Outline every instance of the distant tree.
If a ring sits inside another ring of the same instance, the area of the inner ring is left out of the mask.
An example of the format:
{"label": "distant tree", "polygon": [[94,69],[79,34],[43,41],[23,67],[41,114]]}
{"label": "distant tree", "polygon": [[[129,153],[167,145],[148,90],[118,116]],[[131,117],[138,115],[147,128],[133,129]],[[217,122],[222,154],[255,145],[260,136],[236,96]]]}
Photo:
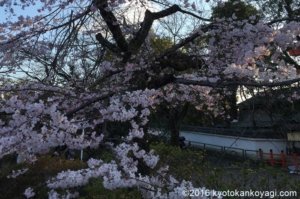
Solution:
{"label": "distant tree", "polygon": [[255,7],[250,4],[248,4],[242,0],[230,0],[223,3],[223,2],[218,4],[217,6],[212,9],[212,17],[213,19],[220,18],[225,18],[229,19],[233,17],[234,14],[235,16],[235,20],[243,20],[248,19],[252,16],[256,16],[258,19],[260,14],[259,12]]}
{"label": "distant tree", "polygon": [[281,21],[282,18],[296,18],[300,16],[300,3],[296,0],[262,0],[258,1],[254,0],[248,0],[246,1],[254,5],[260,10],[261,10],[262,17],[266,19],[277,20]]}

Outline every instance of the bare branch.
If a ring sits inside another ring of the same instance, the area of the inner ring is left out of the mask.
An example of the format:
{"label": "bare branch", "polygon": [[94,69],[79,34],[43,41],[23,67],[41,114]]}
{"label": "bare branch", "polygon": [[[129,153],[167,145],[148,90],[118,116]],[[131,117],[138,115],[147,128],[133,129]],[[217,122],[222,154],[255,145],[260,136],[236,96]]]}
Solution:
{"label": "bare branch", "polygon": [[[192,16],[200,20],[209,22],[213,21],[210,19],[204,18],[200,16],[195,14],[195,13],[188,11],[184,10],[180,8],[179,12]],[[150,0],[158,4],[160,4],[164,6],[170,6],[170,4],[165,3],[155,0]]]}
{"label": "bare branch", "polygon": [[197,15],[191,12],[181,9],[179,11],[182,13],[187,14],[196,18],[203,21],[212,22],[212,20],[210,19],[204,18]]}
{"label": "bare branch", "polygon": [[194,40],[200,36],[204,35],[204,33],[208,31],[213,25],[211,24],[203,26],[201,29],[200,29],[189,36],[183,39],[176,44],[171,47],[170,48],[165,50],[165,52],[161,55],[158,57],[161,58],[167,56],[168,56],[177,50],[189,43],[194,41]]}
{"label": "bare branch", "polygon": [[15,37],[5,42],[0,42],[0,46],[2,45],[4,46],[8,44],[10,44],[17,41],[21,39],[28,39],[41,34],[55,30],[62,28],[66,26],[68,26],[73,23],[79,19],[80,19],[85,16],[91,11],[89,6],[85,11],[80,14],[77,15],[70,20],[66,22],[50,28],[45,28],[37,30],[30,32],[31,33],[27,35],[21,34],[16,35]]}

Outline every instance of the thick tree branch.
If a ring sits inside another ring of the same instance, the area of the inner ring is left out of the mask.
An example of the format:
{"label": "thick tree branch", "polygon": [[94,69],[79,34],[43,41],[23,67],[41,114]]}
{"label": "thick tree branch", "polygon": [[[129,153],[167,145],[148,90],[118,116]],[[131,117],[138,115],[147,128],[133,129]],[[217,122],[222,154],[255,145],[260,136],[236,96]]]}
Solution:
{"label": "thick tree branch", "polygon": [[[208,80],[199,81],[201,80],[190,80],[182,78],[176,78],[171,74],[167,74],[161,77],[158,77],[147,83],[149,84],[145,87],[141,87],[139,86],[132,90],[134,90],[145,89],[146,87],[150,89],[154,88],[156,89],[164,86],[170,83],[173,83],[189,85],[195,85],[211,87],[216,88],[223,88],[233,86],[238,86],[261,87],[267,87],[272,88],[270,87],[288,86],[294,83],[300,82],[300,78],[289,80],[278,82],[262,82],[232,81],[230,80],[226,81],[222,80],[217,82],[213,82]],[[109,98],[116,94],[121,94],[112,91],[108,93],[84,102],[77,107],[67,112],[66,116],[71,117],[76,113],[81,110],[91,105],[92,104]]]}
{"label": "thick tree branch", "polygon": [[187,37],[179,42],[168,49],[161,55],[159,57],[161,58],[167,56],[168,56],[176,51],[187,44],[193,41],[201,35],[203,35],[199,32],[196,32],[194,33],[188,37]]}
{"label": "thick tree branch", "polygon": [[[178,51],[174,51],[176,52],[171,52],[165,56],[158,59],[157,60],[159,63],[160,68],[154,68],[154,70],[160,72],[162,69],[167,68],[171,68],[178,72],[183,71],[185,71],[189,69],[200,69],[204,67],[204,61],[198,56],[192,56],[185,53]],[[153,66],[156,67],[158,66]]]}
{"label": "thick tree branch", "polygon": [[134,53],[139,50],[139,49],[144,42],[151,28],[154,21],[155,20],[171,15],[175,13],[180,10],[180,7],[178,5],[174,5],[172,6],[159,12],[157,12],[153,13],[148,10],[146,10],[144,20],[142,23],[141,27],[129,44],[130,50],[133,54]]}
{"label": "thick tree branch", "polygon": [[[133,39],[129,42],[129,47],[132,53],[135,53],[141,46],[144,42],[151,28],[154,21],[155,20],[171,15],[177,12],[182,12],[182,13],[191,15],[199,19],[207,21],[211,21],[208,19],[202,18],[190,12],[182,10],[177,4],[174,5],[166,9],[159,12],[155,12],[153,13],[148,10],[146,11],[144,20],[141,27]],[[186,43],[193,40],[194,39],[200,35],[195,34],[187,38],[187,39]],[[181,45],[182,43],[178,44]]]}
{"label": "thick tree branch", "polygon": [[288,63],[294,65],[294,67],[298,70],[300,70],[300,65],[294,60],[293,60],[287,52],[283,52],[283,54],[282,58]]}
{"label": "thick tree branch", "polygon": [[[95,103],[109,98],[116,94],[121,94],[119,90],[119,92],[112,91],[108,93],[107,93],[95,98],[89,100],[81,104],[73,109],[69,110],[66,114],[66,116],[70,118],[71,117],[78,112],[83,109]],[[151,89],[155,88],[156,89],[161,87],[167,84],[172,83],[173,80],[174,82],[174,78],[173,75],[163,75],[165,76],[155,78],[155,79],[149,82],[147,86],[138,86],[130,90],[134,90],[144,89],[146,88]],[[129,90],[126,90],[126,92],[129,91]]]}
{"label": "thick tree branch", "polygon": [[230,86],[240,86],[259,87],[267,87],[272,88],[270,87],[286,86],[290,85],[294,83],[300,82],[300,78],[293,79],[279,82],[266,82],[240,81],[226,81],[222,80],[217,82],[213,82],[206,80],[201,81],[199,80],[191,80],[180,78],[176,78],[174,82],[180,84],[195,85],[213,87],[218,88],[216,87],[222,88]]}
{"label": "thick tree branch", "polygon": [[192,42],[199,37],[204,35],[204,33],[208,31],[211,27],[213,25],[205,25],[200,29],[184,39],[179,42],[171,47],[165,50],[165,52],[160,55],[156,58],[157,62],[159,62],[161,68],[171,67],[177,71],[183,71],[190,68],[202,68],[204,67],[204,63],[201,57],[193,57],[181,52],[175,52],[178,50],[188,44]]}
{"label": "thick tree branch", "polygon": [[126,52],[128,51],[128,45],[123,34],[116,18],[113,13],[109,9],[107,0],[94,0],[93,2],[96,7],[98,8],[102,17],[106,23],[109,29],[112,34],[115,41],[116,41],[117,45],[121,51]]}
{"label": "thick tree branch", "polygon": [[97,102],[108,98],[114,95],[115,93],[116,92],[112,92],[105,94],[98,97],[96,97],[85,102],[84,102],[77,107],[67,112],[66,115],[67,117],[71,117],[76,113],[81,110]]}
{"label": "thick tree branch", "polygon": [[293,18],[294,17],[294,13],[292,7],[291,9],[292,0],[284,0],[284,1],[286,5],[284,7],[288,14],[289,19],[290,18]]}
{"label": "thick tree branch", "polygon": [[300,21],[300,18],[299,17],[289,18],[291,17],[287,17],[283,18],[277,19],[271,21],[266,24],[268,25],[272,25],[272,24],[281,22],[286,21]]}
{"label": "thick tree branch", "polygon": [[180,8],[179,12],[192,16],[198,19],[203,21],[212,22],[212,20],[210,19],[204,18],[197,15],[191,12],[181,9]]}
{"label": "thick tree branch", "polygon": [[101,33],[97,33],[96,36],[97,41],[103,46],[107,48],[114,53],[119,54],[120,52],[120,51],[117,46],[116,46],[103,37]]}

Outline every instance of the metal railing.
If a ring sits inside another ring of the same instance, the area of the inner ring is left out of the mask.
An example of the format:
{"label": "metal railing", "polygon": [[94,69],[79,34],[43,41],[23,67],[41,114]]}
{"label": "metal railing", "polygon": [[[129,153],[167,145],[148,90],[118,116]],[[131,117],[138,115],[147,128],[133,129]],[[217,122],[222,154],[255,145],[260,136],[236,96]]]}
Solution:
{"label": "metal railing", "polygon": [[220,135],[237,136],[245,137],[258,138],[285,138],[284,134],[276,132],[271,128],[257,128],[255,129],[251,127],[233,127],[229,128],[221,127],[206,127],[196,126],[184,125],[181,127],[181,131],[192,131],[196,133],[201,133],[216,134]]}
{"label": "metal railing", "polygon": [[296,172],[300,172],[300,154],[295,153],[287,154],[282,151],[279,154],[273,153],[272,149],[266,153],[262,149],[256,150],[250,150],[239,148],[233,147],[219,146],[221,145],[208,144],[200,142],[192,141],[185,141],[187,142],[189,146],[199,147],[205,150],[207,149],[210,150],[215,150],[233,155],[237,155],[242,157],[244,159],[248,159],[246,158],[253,159],[259,161],[264,162],[271,166],[280,166],[283,168],[293,167]]}
{"label": "metal railing", "polygon": [[246,159],[247,158],[257,158],[258,156],[258,150],[249,150],[240,148],[223,146],[211,144],[204,143],[200,142],[192,141],[187,141],[188,145],[191,146],[199,147],[205,150],[206,149],[213,150],[217,150],[223,152],[229,153],[235,155],[239,155]]}

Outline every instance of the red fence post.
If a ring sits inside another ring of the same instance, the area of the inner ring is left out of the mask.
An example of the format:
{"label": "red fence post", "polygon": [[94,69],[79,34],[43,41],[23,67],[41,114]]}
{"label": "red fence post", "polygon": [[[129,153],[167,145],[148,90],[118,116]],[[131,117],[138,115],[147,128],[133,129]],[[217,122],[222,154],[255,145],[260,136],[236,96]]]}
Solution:
{"label": "red fence post", "polygon": [[288,51],[291,56],[300,56],[300,48],[296,48],[298,49],[292,49]]}
{"label": "red fence post", "polygon": [[281,150],[280,158],[281,160],[281,164],[284,169],[286,166],[286,156],[283,150]]}

